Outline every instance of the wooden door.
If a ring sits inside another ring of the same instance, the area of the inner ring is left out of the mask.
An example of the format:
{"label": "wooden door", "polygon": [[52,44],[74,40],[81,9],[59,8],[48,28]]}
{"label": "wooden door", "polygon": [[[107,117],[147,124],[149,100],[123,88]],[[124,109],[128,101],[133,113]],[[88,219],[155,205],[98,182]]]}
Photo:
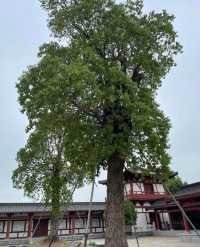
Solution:
{"label": "wooden door", "polygon": [[48,236],[48,219],[42,219],[39,221],[38,219],[34,219],[33,222],[33,232],[35,231],[34,235],[32,236],[35,237],[41,237]]}
{"label": "wooden door", "polygon": [[144,184],[145,193],[149,194],[153,194],[154,192],[153,184],[152,184],[148,183],[150,184]]}

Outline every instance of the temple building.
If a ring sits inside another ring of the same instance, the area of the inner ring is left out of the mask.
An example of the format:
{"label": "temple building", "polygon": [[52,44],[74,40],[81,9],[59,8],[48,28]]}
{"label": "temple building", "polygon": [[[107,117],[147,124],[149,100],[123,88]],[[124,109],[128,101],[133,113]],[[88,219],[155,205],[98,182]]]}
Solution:
{"label": "temple building", "polygon": [[[27,238],[34,237],[32,238],[48,236],[50,229],[50,209],[42,204],[40,203],[0,203],[0,239],[10,239]],[[87,202],[80,202],[78,203],[72,203],[66,207],[63,207],[63,214],[60,220],[59,231],[59,236],[66,236],[70,235],[83,234],[86,228],[87,222],[89,203]],[[104,217],[105,203],[95,202],[92,206],[90,226],[90,233],[95,234],[104,233]]]}
{"label": "temple building", "polygon": [[[144,231],[149,229],[156,230],[178,230],[189,231],[190,227],[187,221],[182,214],[180,210],[169,194],[165,190],[163,184],[159,180],[159,178],[155,178],[154,174],[144,176],[140,171],[134,172],[130,170],[126,170],[124,173],[124,183],[125,181],[124,193],[125,199],[132,201],[135,206],[137,214],[137,218],[136,227],[138,231]],[[175,197],[197,229],[200,229],[200,182],[195,183],[183,186],[175,195]],[[106,185],[106,180],[100,182],[101,184]]]}
{"label": "temple building", "polygon": [[[137,214],[137,219],[136,226],[138,231],[144,231],[150,229],[150,228],[157,229],[162,225],[162,229],[168,229],[170,225],[170,221],[168,213],[166,211],[158,212],[154,210],[153,204],[157,201],[162,199],[168,196],[168,194],[165,190],[163,186],[158,179],[156,179],[154,175],[144,175],[139,171],[132,172],[131,170],[126,170],[124,173],[124,179],[125,183],[124,192],[125,199],[132,201],[135,206]],[[104,181],[100,181],[100,184],[106,185],[106,180],[102,180]]]}
{"label": "temple building", "polygon": [[[189,225],[184,217],[170,196],[165,190],[162,184],[152,175],[145,176],[138,172],[133,172],[127,169],[124,173],[124,182],[125,180],[124,193],[125,199],[129,200],[134,203],[137,213],[136,229],[140,232],[145,231],[149,229],[153,230],[180,230],[189,231],[190,229]],[[50,208],[46,207],[40,203],[0,203],[0,240],[16,239],[24,239],[48,236],[50,229]],[[85,233],[87,222],[89,202],[77,202],[62,207],[62,214],[60,218],[59,235],[62,236],[68,236],[77,235]],[[174,195],[198,230],[200,229],[200,182],[184,186],[184,187]],[[91,217],[89,228],[91,234],[102,235],[105,230],[104,212],[106,207],[106,202],[93,202],[92,206]],[[106,185],[106,180],[100,182],[100,184]]]}
{"label": "temple building", "polygon": [[170,225],[169,216],[167,212],[159,212],[159,213],[154,210],[153,204],[158,200],[160,200],[168,196],[168,194],[165,190],[163,186],[158,179],[157,179],[152,175],[148,175],[144,176],[140,171],[134,172],[134,173],[127,169],[124,173],[125,187],[124,191],[125,195],[125,198],[133,202],[135,206],[137,214],[137,220],[136,225],[139,230],[144,230],[152,227],[157,230],[160,222],[164,229]]}
{"label": "temple building", "polygon": [[[187,231],[191,230],[189,225],[187,221],[184,217],[175,203],[170,196],[167,196],[162,199],[154,202],[152,205],[153,210],[155,211],[157,215],[166,214],[166,212],[169,216],[169,225],[166,226],[166,222],[161,221],[161,219],[159,219],[157,227],[157,229],[162,230],[168,228],[172,230],[183,230]],[[200,182],[196,182],[198,183],[189,184],[182,187],[175,195],[176,200],[177,200],[184,210],[192,222],[194,226],[198,229],[200,229]]]}

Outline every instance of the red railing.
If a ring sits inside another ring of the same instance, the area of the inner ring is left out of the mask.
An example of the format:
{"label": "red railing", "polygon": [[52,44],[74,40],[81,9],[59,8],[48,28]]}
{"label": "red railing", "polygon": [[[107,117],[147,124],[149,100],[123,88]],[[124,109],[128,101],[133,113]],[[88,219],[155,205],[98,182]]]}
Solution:
{"label": "red railing", "polygon": [[[10,239],[16,239],[17,238],[18,239],[23,238],[27,238],[28,236],[28,231],[12,231],[8,234],[10,234]],[[23,236],[19,236],[22,234],[23,234]],[[15,236],[12,236],[13,233]]]}
{"label": "red railing", "polygon": [[168,193],[166,192],[151,192],[153,193],[147,192],[134,191],[132,192],[125,193],[125,197],[126,197],[130,200],[155,200],[160,199],[168,195]]}
{"label": "red railing", "polygon": [[[60,235],[62,236],[66,235],[80,234],[84,234],[84,230],[85,232],[86,228],[73,228],[69,229],[70,228],[66,229],[59,229]],[[90,227],[90,233],[103,233],[104,231],[104,227]],[[62,233],[62,231],[68,231],[68,233],[66,234],[67,233]]]}

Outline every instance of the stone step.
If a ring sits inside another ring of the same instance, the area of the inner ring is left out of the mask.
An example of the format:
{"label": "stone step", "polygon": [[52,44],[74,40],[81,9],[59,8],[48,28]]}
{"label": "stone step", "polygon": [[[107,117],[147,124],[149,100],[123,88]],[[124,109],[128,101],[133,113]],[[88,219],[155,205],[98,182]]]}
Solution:
{"label": "stone step", "polygon": [[0,240],[0,245],[1,247],[6,246],[12,247],[19,246],[28,246],[30,243],[29,239],[11,239],[7,240]]}
{"label": "stone step", "polygon": [[6,240],[0,240],[0,246],[8,246],[8,241]]}

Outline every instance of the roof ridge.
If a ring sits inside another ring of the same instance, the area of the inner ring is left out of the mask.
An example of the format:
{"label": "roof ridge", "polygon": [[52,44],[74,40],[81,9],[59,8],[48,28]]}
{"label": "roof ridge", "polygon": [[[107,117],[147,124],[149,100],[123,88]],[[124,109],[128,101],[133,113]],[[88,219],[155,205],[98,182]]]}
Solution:
{"label": "roof ridge", "polygon": [[[33,204],[38,205],[45,205],[45,203],[43,202],[0,202],[0,205],[23,205],[21,204],[26,205],[35,205]],[[88,201],[84,201],[80,202],[70,202],[69,204],[86,204],[91,203]],[[96,202],[92,202],[94,204],[101,204],[106,203],[102,201],[98,201]],[[64,204],[68,204],[69,203],[62,203],[64,206]]]}
{"label": "roof ridge", "polygon": [[200,182],[195,182],[193,183],[187,184],[181,187],[183,188],[179,189],[181,190],[185,188],[190,187],[196,185],[200,185]]}

